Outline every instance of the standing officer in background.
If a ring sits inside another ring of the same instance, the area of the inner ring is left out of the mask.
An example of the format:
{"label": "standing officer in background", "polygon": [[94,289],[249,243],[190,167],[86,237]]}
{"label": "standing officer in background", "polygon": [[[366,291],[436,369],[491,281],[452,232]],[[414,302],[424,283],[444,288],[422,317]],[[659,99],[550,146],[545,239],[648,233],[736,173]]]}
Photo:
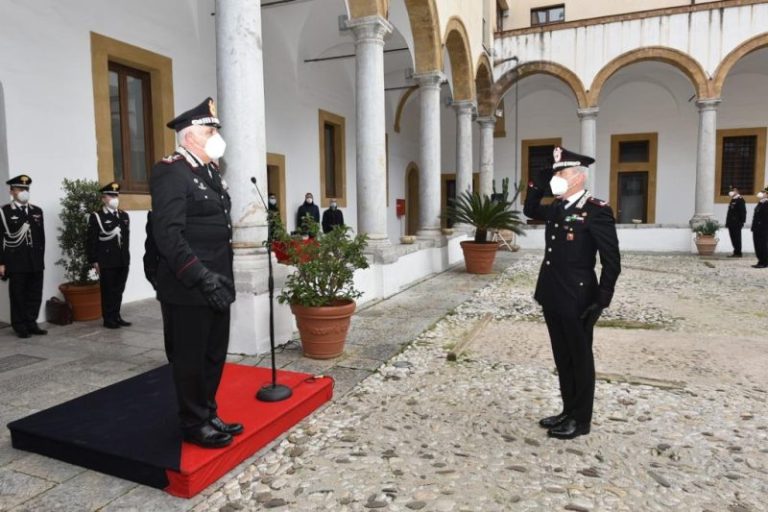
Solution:
{"label": "standing officer in background", "polygon": [[243,425],[225,423],[217,414],[216,394],[222,374],[228,348],[230,321],[230,306],[234,299],[232,233],[230,214],[231,200],[222,182],[218,167],[214,161],[223,156],[226,144],[218,132],[220,125],[213,100],[208,98],[200,104],[166,124],[176,131],[179,145],[174,153],[156,164],[152,170],[150,187],[152,198],[151,231],[159,256],[156,279],[158,299],[164,304],[172,353],[171,364],[178,402],[180,424],[184,440],[206,448],[218,448],[230,444],[233,436],[243,432]]}
{"label": "standing officer in background", "polygon": [[754,268],[768,268],[768,185],[764,189],[757,193],[758,202],[755,207],[753,214],[753,219],[751,227],[756,256],[758,260],[757,264],[751,266]]}
{"label": "standing officer in background", "polygon": [[29,190],[32,180],[28,175],[19,175],[5,182],[10,186],[11,202],[0,209],[0,230],[2,230],[2,248],[0,248],[0,277],[9,279],[9,290],[12,326],[19,338],[29,338],[31,334],[44,335],[48,332],[40,328],[37,323],[42,296],[44,265],[45,236],[42,209],[29,203]]}
{"label": "standing officer in background", "polygon": [[298,209],[296,219],[296,230],[303,234],[312,236],[315,234],[311,233],[305,219],[308,216],[314,219],[315,223],[320,223],[320,215],[318,206],[313,201],[313,195],[309,192],[305,194],[305,200]]}
{"label": "standing officer in background", "polygon": [[[561,413],[541,419],[539,425],[547,429],[549,437],[570,439],[590,432],[594,396],[595,378],[594,359],[592,349],[593,329],[603,309],[609,307],[620,270],[620,255],[614,217],[611,208],[603,201],[594,198],[584,188],[588,171],[586,167],[594,163],[594,159],[573,153],[557,146],[554,150],[553,178],[546,184],[546,176],[535,176],[529,186],[524,208],[525,216],[546,222],[545,238],[546,244],[544,260],[541,267],[534,297],[542,307],[549,333],[555,362],[558,372],[563,408]],[[548,185],[556,200],[548,205],[540,204]],[[596,256],[599,252],[602,269],[599,282],[595,273]]]}
{"label": "standing officer in background", "polygon": [[323,233],[329,233],[336,226],[344,226],[344,220],[342,211],[338,209],[338,205],[336,199],[331,199],[330,208],[323,213],[322,220],[322,225]]}
{"label": "standing officer in background", "polygon": [[734,251],[729,257],[742,257],[742,247],[741,232],[746,220],[746,211],[745,200],[739,193],[738,188],[732,186],[728,194],[731,198],[726,217],[726,223]]}
{"label": "standing officer in background", "polygon": [[90,215],[87,235],[86,250],[88,260],[99,274],[103,322],[104,327],[113,329],[132,325],[121,317],[120,312],[123,294],[128,276],[130,260],[129,229],[129,215],[124,211],[118,209],[120,184],[113,182],[101,188],[103,207]]}

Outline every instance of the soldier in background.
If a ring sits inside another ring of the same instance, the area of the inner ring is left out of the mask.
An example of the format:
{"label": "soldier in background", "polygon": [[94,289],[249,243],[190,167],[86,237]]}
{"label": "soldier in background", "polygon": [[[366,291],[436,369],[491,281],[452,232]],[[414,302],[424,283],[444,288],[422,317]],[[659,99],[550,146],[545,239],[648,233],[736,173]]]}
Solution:
{"label": "soldier in background", "polygon": [[734,257],[738,258],[742,257],[742,245],[741,232],[746,220],[746,207],[744,198],[739,193],[738,188],[732,186],[728,194],[731,198],[728,209],[725,224],[728,229],[734,252],[728,257]]}
{"label": "soldier in background", "polygon": [[31,334],[44,335],[48,332],[38,326],[37,321],[42,300],[44,265],[45,237],[42,209],[29,203],[29,189],[32,181],[29,176],[23,174],[10,179],[6,182],[10,187],[12,201],[0,208],[0,230],[2,230],[2,245],[0,249],[0,277],[9,280],[9,290],[12,327],[19,338],[29,338]]}
{"label": "soldier in background", "polygon": [[322,227],[323,233],[328,233],[332,231],[335,226],[344,226],[344,220],[342,211],[338,209],[338,205],[336,199],[331,199],[330,208],[323,213],[322,220]]}
{"label": "soldier in background", "polygon": [[103,207],[90,215],[87,235],[86,250],[88,260],[99,275],[103,323],[105,328],[115,329],[132,324],[122,318],[120,312],[123,295],[129,272],[130,258],[130,221],[128,213],[118,209],[120,188],[119,183],[113,182],[101,188]]}
{"label": "soldier in background", "polygon": [[767,186],[757,194],[758,202],[755,207],[753,214],[753,219],[751,227],[756,256],[758,260],[757,264],[751,266],[754,268],[768,268],[768,186]]}

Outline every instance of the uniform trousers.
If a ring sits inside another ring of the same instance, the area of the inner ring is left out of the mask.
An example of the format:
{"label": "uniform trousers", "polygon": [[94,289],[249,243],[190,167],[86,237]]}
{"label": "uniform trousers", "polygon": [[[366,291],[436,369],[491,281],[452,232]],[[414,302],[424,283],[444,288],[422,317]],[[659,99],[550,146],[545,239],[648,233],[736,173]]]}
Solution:
{"label": "uniform trousers", "polygon": [[759,231],[753,231],[753,239],[756,257],[759,265],[768,265],[768,233],[763,232]]}
{"label": "uniform trousers", "polygon": [[595,369],[592,349],[593,333],[593,326],[586,330],[581,319],[576,314],[569,314],[559,310],[550,310],[545,309],[543,313],[549,332],[554,359],[558,373],[561,395],[563,403],[563,412],[580,423],[587,424],[591,422],[593,406],[595,383]]}
{"label": "uniform trousers", "polygon": [[733,248],[733,254],[740,256],[742,255],[742,240],[741,235],[742,227],[730,226],[728,229]]}
{"label": "uniform trousers", "polygon": [[14,272],[8,273],[9,285],[9,292],[11,315],[11,321],[14,331],[19,332],[24,332],[37,326],[37,320],[42,300],[43,278],[44,274],[43,270],[38,272]]}
{"label": "uniform trousers", "polygon": [[217,415],[216,394],[221,378],[228,348],[230,321],[230,312],[219,313],[206,306],[196,306],[165,304],[166,321],[170,338],[172,357],[171,364],[177,399],[181,429],[187,429],[199,426]]}
{"label": "uniform trousers", "polygon": [[100,268],[99,278],[101,294],[102,316],[105,321],[113,322],[117,322],[120,317],[120,312],[123,295],[126,283],[128,277],[129,267]]}

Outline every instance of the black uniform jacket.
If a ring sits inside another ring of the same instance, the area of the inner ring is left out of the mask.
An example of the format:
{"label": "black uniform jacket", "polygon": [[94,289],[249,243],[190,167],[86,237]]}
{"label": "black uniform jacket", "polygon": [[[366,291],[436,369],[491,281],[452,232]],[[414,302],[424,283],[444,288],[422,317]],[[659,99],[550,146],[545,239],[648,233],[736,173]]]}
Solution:
{"label": "black uniform jacket", "polygon": [[[546,221],[545,238],[546,245],[544,259],[540,271],[534,297],[544,308],[579,315],[591,304],[596,303],[605,308],[609,306],[620,271],[620,255],[614,217],[611,208],[604,202],[591,197],[586,193],[567,209],[563,211],[564,201],[556,199],[549,205],[540,204],[544,192],[530,184],[523,212],[530,218]],[[596,255],[599,251],[602,268],[599,283],[595,273]]]}
{"label": "black uniform jacket", "polygon": [[755,232],[768,234],[768,201],[764,200],[760,200],[756,205],[754,210],[752,223],[751,227],[751,231]]}
{"label": "black uniform jacket", "polygon": [[332,231],[333,227],[339,225],[344,225],[344,221],[343,214],[340,209],[330,209],[325,210],[322,217],[322,227],[324,234]]}
{"label": "black uniform jacket", "polygon": [[152,231],[154,242],[160,255],[157,271],[157,288],[159,300],[169,304],[192,305],[208,305],[205,297],[195,286],[206,268],[233,280],[233,268],[232,231],[230,218],[231,200],[223,186],[221,176],[215,164],[205,165],[180,146],[176,152],[157,163],[152,170],[150,187],[152,198]]}
{"label": "black uniform jacket", "polygon": [[726,227],[743,227],[746,221],[746,210],[745,201],[742,196],[738,196],[730,201],[726,218]]}
{"label": "black uniform jacket", "polygon": [[296,222],[297,230],[304,230],[304,218],[308,215],[314,219],[316,223],[320,223],[320,218],[319,207],[315,204],[308,204],[305,202],[299,206],[297,213]]}
{"label": "black uniform jacket", "polygon": [[[101,268],[111,268],[126,267],[130,265],[129,222],[129,216],[127,212],[118,209],[114,215],[106,207],[90,214],[87,236],[86,250],[89,263],[98,263]],[[100,241],[100,236],[106,236],[116,228],[120,226],[120,236],[115,236],[109,240]]]}
{"label": "black uniform jacket", "polygon": [[[32,204],[28,204],[28,214],[24,216],[23,209],[13,203],[2,206],[2,211],[5,218],[5,224],[0,220],[0,231],[2,231],[2,244],[0,244],[0,265],[6,265],[6,273],[21,272],[38,272],[44,270],[44,261],[45,239],[43,215],[42,209]],[[9,238],[19,231],[26,222],[30,223],[29,234],[17,246]],[[5,242],[11,242],[15,247]]]}

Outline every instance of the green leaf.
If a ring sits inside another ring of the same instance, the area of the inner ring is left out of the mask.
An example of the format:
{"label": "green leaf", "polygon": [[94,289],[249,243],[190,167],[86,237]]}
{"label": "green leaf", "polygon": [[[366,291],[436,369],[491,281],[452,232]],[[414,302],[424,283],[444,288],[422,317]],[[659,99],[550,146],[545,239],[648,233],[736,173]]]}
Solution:
{"label": "green leaf", "polygon": [[73,180],[65,178],[62,183],[64,197],[61,203],[62,208],[59,214],[61,225],[58,229],[59,233],[57,237],[62,256],[56,263],[64,268],[67,282],[78,284],[87,284],[97,281],[89,278],[92,266],[87,260],[86,249],[86,244],[88,221],[89,214],[102,207],[100,186],[97,181],[77,179]]}

